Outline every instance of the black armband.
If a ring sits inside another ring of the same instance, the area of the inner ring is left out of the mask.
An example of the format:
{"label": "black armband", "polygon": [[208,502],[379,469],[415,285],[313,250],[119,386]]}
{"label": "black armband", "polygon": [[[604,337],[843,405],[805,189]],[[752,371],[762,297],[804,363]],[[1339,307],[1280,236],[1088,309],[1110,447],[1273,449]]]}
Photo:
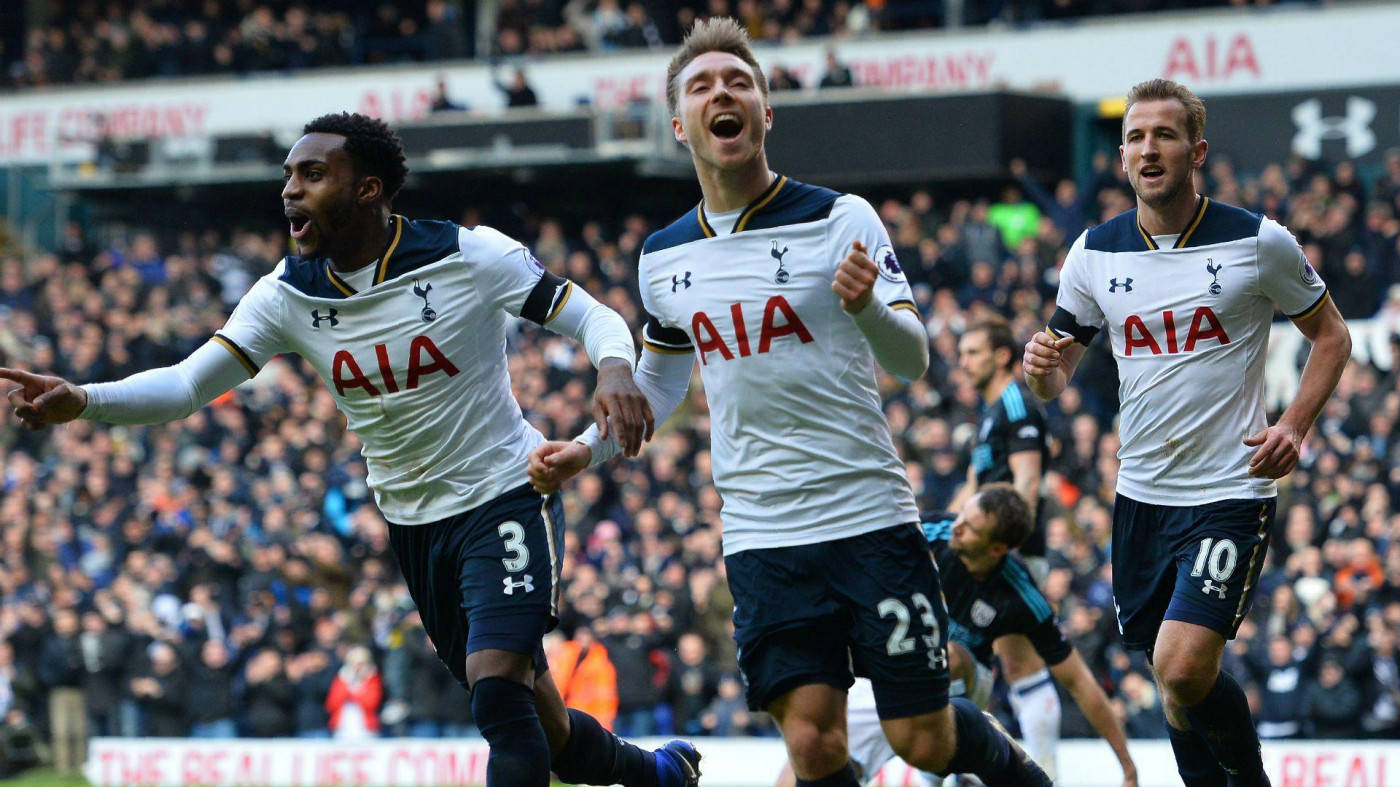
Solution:
{"label": "black armband", "polygon": [[1047,326],[1048,330],[1058,338],[1072,336],[1077,343],[1088,346],[1100,329],[1092,326],[1083,326],[1079,324],[1074,314],[1061,307],[1057,307]]}
{"label": "black armband", "polygon": [[572,285],[568,280],[546,270],[526,299],[519,316],[538,324],[543,325],[553,318],[568,299]]}

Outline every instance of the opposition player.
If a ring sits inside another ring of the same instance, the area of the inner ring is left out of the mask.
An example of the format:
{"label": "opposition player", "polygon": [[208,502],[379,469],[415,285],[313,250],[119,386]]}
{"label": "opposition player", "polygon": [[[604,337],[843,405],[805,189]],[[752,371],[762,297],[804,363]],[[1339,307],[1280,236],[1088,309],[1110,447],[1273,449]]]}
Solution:
{"label": "opposition player", "polygon": [[698,754],[686,743],[675,740],[653,754],[618,740],[587,715],[565,707],[547,669],[540,637],[554,625],[559,588],[556,544],[562,533],[561,503],[531,490],[526,473],[527,453],[544,439],[523,417],[510,389],[504,343],[508,315],[518,315],[578,340],[599,370],[594,417],[633,454],[653,425],[646,401],[630,379],[634,347],[626,322],[572,283],[545,271],[522,245],[487,227],[467,228],[441,221],[414,221],[391,213],[390,205],[407,174],[401,142],[382,121],[344,112],[311,120],[285,160],[282,201],[300,256],[288,256],[252,287],[212,339],[176,366],[143,372],[117,382],[77,386],[60,379],[0,368],[0,376],[19,384],[8,397],[22,425],[35,429],[80,418],[123,424],[152,423],[181,419],[248,378],[278,353],[297,353],[317,370],[362,443],[370,486],[389,525],[390,541],[436,652],[471,695],[473,715],[490,747],[486,779],[491,787],[548,785],[551,767],[564,782],[678,787],[696,784]]}
{"label": "opposition player", "polygon": [[[1120,376],[1120,453],[1112,553],[1114,593],[1120,627],[1128,647],[1147,651],[1157,677],[1180,774],[1188,786],[1226,785],[1268,784],[1245,695],[1234,678],[1219,669],[1225,641],[1233,638],[1251,603],[1275,512],[1276,480],[1294,469],[1302,440],[1333,390],[1350,354],[1350,337],[1321,280],[1287,230],[1271,220],[1196,194],[1192,176],[1206,161],[1204,104],[1184,86],[1158,78],[1133,87],[1123,123],[1122,165],[1137,196],[1137,207],[1078,237],[1063,266],[1056,309],[1047,328],[1027,343],[1023,363],[1031,390],[1046,400],[1063,392],[1094,333],[1107,325]],[[1313,345],[1296,397],[1274,426],[1268,425],[1263,393],[1265,349],[1276,304]]]}
{"label": "opposition player", "polygon": [[967,481],[953,507],[959,511],[963,502],[983,485],[996,482],[1010,482],[1029,504],[1035,528],[1018,550],[1031,566],[1038,580],[1045,574],[1045,533],[1038,513],[1043,513],[1041,494],[1042,475],[1049,458],[1048,438],[1044,414],[1038,401],[1024,384],[1016,380],[1013,372],[1019,349],[1007,320],[999,315],[990,315],[980,319],[966,329],[958,343],[959,366],[982,398],[983,408],[968,472]]}
{"label": "opposition player", "polygon": [[[853,671],[871,678],[884,732],[902,758],[929,771],[975,772],[992,785],[1048,785],[1045,775],[969,701],[948,699],[945,614],[935,569],[920,535],[914,497],[882,411],[874,364],[908,379],[925,373],[929,344],[885,229],[867,201],[775,175],[768,167],[763,143],[772,120],[764,77],[741,26],[731,18],[713,18],[695,25],[667,70],[668,100],[675,138],[690,149],[704,201],[645,242],[638,277],[648,319],[637,382],[663,420],[683,397],[697,358],[710,403],[713,473],[721,497],[726,570],[735,600],[735,634],[750,707],[769,710],[779,722],[799,785],[856,785],[847,750],[844,711]],[[531,476],[544,489],[616,453],[616,444],[592,430],[577,441],[544,444],[531,455]]]}

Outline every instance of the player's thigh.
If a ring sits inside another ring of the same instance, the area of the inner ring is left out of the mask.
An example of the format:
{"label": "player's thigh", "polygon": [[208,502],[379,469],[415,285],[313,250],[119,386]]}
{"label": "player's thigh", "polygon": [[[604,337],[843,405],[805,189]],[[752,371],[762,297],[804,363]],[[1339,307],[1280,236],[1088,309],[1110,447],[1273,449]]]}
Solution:
{"label": "player's thigh", "polygon": [[839,604],[830,593],[824,578],[815,572],[812,557],[819,545],[797,546],[747,550],[725,556],[726,572],[734,602],[734,635],[738,649],[738,659],[750,709],[779,712],[776,701],[803,685],[827,686],[843,695],[852,683],[847,646],[848,625]]}
{"label": "player's thigh", "polygon": [[1232,639],[1250,608],[1265,560],[1269,530],[1273,521],[1275,500],[1225,500],[1193,508],[1190,536],[1179,541],[1175,555],[1176,579],[1171,603],[1165,614],[1165,619],[1190,623],[1216,632],[1224,640]]}
{"label": "player's thigh", "polygon": [[1111,553],[1114,600],[1119,627],[1127,649],[1147,651],[1152,648],[1174,591],[1177,570],[1174,542],[1169,533],[1189,528],[1189,508],[1153,505],[1117,495],[1113,513],[1113,548]]}
{"label": "player's thigh", "polygon": [[800,778],[809,780],[825,776],[848,762],[846,717],[847,707],[845,690],[822,683],[806,683],[792,688],[770,701],[768,709],[776,720],[783,737],[795,774]]}
{"label": "player's thigh", "polygon": [[557,624],[559,549],[563,515],[556,497],[546,500],[525,486],[505,494],[477,509],[458,546],[456,584],[459,596],[461,614],[467,625],[466,653],[494,649],[531,657],[538,671],[546,669],[539,643],[543,634]]}
{"label": "player's thigh", "polygon": [[462,525],[461,517],[452,517],[435,523],[411,526],[388,524],[389,541],[412,599],[417,607],[422,624],[438,656],[461,686],[469,686],[466,675],[466,621],[461,612],[456,576],[455,543],[454,530]]}
{"label": "player's thigh", "polygon": [[856,673],[871,679],[881,720],[924,715],[947,705],[949,681],[947,653],[948,620],[936,567],[927,550],[927,544],[917,526],[900,525],[829,543],[825,567],[833,592],[841,598],[851,618],[851,654]]}

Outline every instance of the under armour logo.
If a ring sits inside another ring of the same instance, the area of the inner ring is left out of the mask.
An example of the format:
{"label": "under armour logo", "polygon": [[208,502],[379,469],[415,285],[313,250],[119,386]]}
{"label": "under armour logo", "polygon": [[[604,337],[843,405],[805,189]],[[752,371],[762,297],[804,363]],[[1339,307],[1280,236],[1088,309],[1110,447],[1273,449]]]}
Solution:
{"label": "under armour logo", "polygon": [[684,271],[684,278],[680,278],[675,275],[672,276],[672,292],[674,293],[682,286],[688,289],[691,285],[690,279],[691,273],[690,271]]}
{"label": "under armour logo", "polygon": [[1204,594],[1208,595],[1212,593],[1217,593],[1220,599],[1226,599],[1227,585],[1223,582],[1217,585],[1208,578],[1204,583],[1202,590]]}
{"label": "under armour logo", "polygon": [[928,651],[928,665],[930,670],[939,671],[947,669],[948,665],[948,659],[946,649],[939,646],[938,637],[926,634],[922,638]]}
{"label": "under armour logo", "polygon": [[423,299],[423,307],[421,313],[421,317],[424,322],[431,322],[436,319],[437,313],[428,305],[428,295],[432,288],[431,282],[424,287],[420,287],[418,280],[415,277],[413,289],[414,294]]}
{"label": "under armour logo", "polygon": [[775,274],[775,281],[779,284],[784,284],[789,280],[790,276],[783,266],[783,258],[788,251],[787,245],[780,252],[778,249],[778,241],[774,239],[771,246],[770,255],[778,261],[779,267]]}
{"label": "under armour logo", "polygon": [[1123,288],[1125,292],[1131,292],[1133,279],[1130,277],[1121,282],[1116,278],[1110,279],[1110,292],[1113,293],[1117,291],[1119,287]]}
{"label": "under armour logo", "polygon": [[1313,159],[1321,157],[1323,140],[1345,139],[1348,158],[1358,158],[1374,149],[1377,143],[1376,136],[1370,127],[1377,114],[1377,107],[1373,101],[1357,96],[1347,96],[1345,116],[1322,116],[1322,103],[1318,98],[1310,99],[1295,106],[1290,114],[1298,130],[1292,141],[1292,151],[1306,158]]}
{"label": "under armour logo", "polygon": [[1208,289],[1211,295],[1220,295],[1222,288],[1218,281],[1218,274],[1223,266],[1219,264],[1214,264],[1212,258],[1207,258],[1206,263],[1206,270],[1213,276],[1213,280]]}
{"label": "under armour logo", "polygon": [[320,315],[319,310],[312,310],[311,315],[313,319],[313,328],[319,329],[321,321],[328,321],[332,327],[338,326],[338,320],[336,316],[337,312],[335,308],[328,309],[329,314],[325,316]]}
{"label": "under armour logo", "polygon": [[516,581],[510,576],[503,577],[503,591],[505,595],[512,596],[517,589],[523,589],[525,593],[533,592],[534,588],[532,581],[532,575],[524,574],[522,580]]}

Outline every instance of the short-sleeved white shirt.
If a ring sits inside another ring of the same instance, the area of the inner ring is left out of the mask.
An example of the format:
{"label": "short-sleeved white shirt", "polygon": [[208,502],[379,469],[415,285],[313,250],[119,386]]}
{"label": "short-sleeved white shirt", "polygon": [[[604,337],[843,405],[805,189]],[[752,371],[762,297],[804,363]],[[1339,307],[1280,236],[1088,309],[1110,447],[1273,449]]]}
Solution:
{"label": "short-sleeved white shirt", "polygon": [[510,388],[505,350],[508,316],[523,316],[542,323],[561,306],[570,286],[542,287],[544,269],[521,244],[488,227],[465,228],[449,222],[408,220],[393,216],[394,240],[376,267],[372,285],[358,292],[323,259],[287,258],[255,284],[214,338],[242,360],[251,375],[276,354],[293,352],[311,362],[362,443],[369,484],[386,519],[397,524],[425,524],[468,510],[526,482],[527,454],[544,439],[524,418]]}
{"label": "short-sleeved white shirt", "polygon": [[1095,328],[1107,327],[1120,378],[1120,439],[1118,492],[1135,500],[1160,505],[1197,505],[1229,498],[1265,498],[1277,495],[1273,480],[1249,476],[1248,463],[1253,451],[1242,439],[1267,427],[1263,375],[1268,338],[1275,305],[1293,319],[1309,316],[1326,302],[1327,288],[1286,229],[1268,218],[1203,198],[1190,226],[1178,236],[1149,237],[1141,228],[1134,209],[1082,234],[1074,243],[1063,267],[1052,330],[1062,335],[1072,333],[1086,343]]}
{"label": "short-sleeved white shirt", "polygon": [[881,268],[872,297],[895,308],[915,309],[911,293],[880,218],[864,199],[781,178],[738,216],[708,217],[701,206],[647,240],[640,263],[639,284],[649,319],[644,338],[649,351],[695,353],[710,406],[713,479],[723,500],[723,539],[726,555],[749,549],[820,543],[918,520],[914,496],[883,413],[871,348],[830,287],[837,267],[858,239]]}

